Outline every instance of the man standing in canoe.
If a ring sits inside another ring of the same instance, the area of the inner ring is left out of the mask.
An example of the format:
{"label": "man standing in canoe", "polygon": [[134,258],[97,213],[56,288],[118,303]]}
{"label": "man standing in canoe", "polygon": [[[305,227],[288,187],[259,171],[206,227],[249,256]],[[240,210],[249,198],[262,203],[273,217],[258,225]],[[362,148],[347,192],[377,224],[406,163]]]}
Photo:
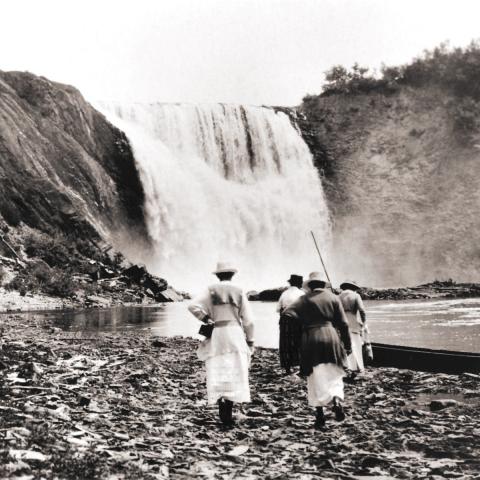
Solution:
{"label": "man standing in canoe", "polygon": [[336,420],[341,422],[345,417],[342,402],[344,397],[343,386],[343,378],[345,374],[343,366],[346,360],[346,354],[350,353],[351,349],[350,337],[347,320],[339,298],[325,288],[327,282],[319,272],[312,272],[307,283],[310,291],[287,308],[285,313],[296,319],[302,325],[302,331],[300,345],[300,374],[307,376],[308,403],[316,409],[316,417],[315,428],[322,428],[326,425],[323,407],[332,404]]}
{"label": "man standing in canoe", "polygon": [[352,348],[352,352],[347,359],[347,366],[351,373],[350,377],[352,381],[358,373],[364,370],[363,354],[362,350],[363,342],[363,332],[366,327],[366,314],[363,302],[358,292],[360,288],[354,280],[347,280],[340,285],[342,291],[339,296],[346,315],[351,336]]}
{"label": "man standing in canoe", "polygon": [[303,277],[298,275],[292,274],[288,280],[290,287],[281,294],[276,311],[280,313],[279,326],[279,354],[281,367],[284,368],[287,374],[291,374],[291,368],[295,366],[299,365],[299,339],[300,335],[298,322],[292,320],[290,316],[283,314],[287,307],[306,293],[302,289]]}
{"label": "man standing in canoe", "polygon": [[251,358],[254,348],[254,320],[247,297],[241,288],[232,284],[231,279],[238,270],[226,262],[219,262],[214,273],[220,281],[210,286],[202,295],[193,300],[188,308],[193,315],[204,323],[212,323],[214,328],[210,338],[206,338],[199,346],[198,357],[206,363],[207,392],[209,405],[218,402],[220,419],[225,425],[229,426],[233,424],[232,410],[234,402],[250,402],[250,394],[248,372]]}

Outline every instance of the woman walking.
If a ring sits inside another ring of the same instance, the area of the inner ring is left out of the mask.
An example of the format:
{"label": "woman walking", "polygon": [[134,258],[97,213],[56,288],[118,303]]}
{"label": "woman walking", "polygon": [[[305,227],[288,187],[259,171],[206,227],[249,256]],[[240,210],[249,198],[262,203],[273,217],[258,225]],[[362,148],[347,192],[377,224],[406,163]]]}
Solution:
{"label": "woman walking", "polygon": [[231,279],[237,271],[231,264],[224,262],[219,262],[214,273],[220,281],[210,286],[202,295],[193,300],[188,308],[193,315],[204,323],[213,325],[213,330],[210,338],[206,338],[199,346],[198,355],[201,360],[205,361],[206,367],[207,388],[208,404],[218,403],[220,420],[227,426],[233,425],[232,411],[234,402],[250,402],[250,394],[248,372],[251,358],[254,348],[254,323],[248,300],[242,289],[232,284]]}
{"label": "woman walking", "polygon": [[343,378],[345,374],[343,367],[346,360],[346,353],[350,352],[351,346],[348,325],[341,303],[337,296],[325,289],[326,281],[319,272],[312,272],[307,283],[310,291],[289,307],[285,313],[295,318],[302,325],[302,331],[300,345],[300,374],[307,376],[308,405],[316,408],[315,428],[323,428],[326,422],[323,407],[332,404],[336,420],[341,422],[345,417],[342,402],[344,398],[343,385]]}
{"label": "woman walking", "polygon": [[350,378],[353,381],[358,374],[364,370],[364,365],[362,348],[364,342],[363,335],[366,328],[366,314],[363,302],[358,292],[360,288],[354,280],[347,280],[340,285],[342,291],[339,296],[348,321],[351,336],[352,352],[347,359],[347,366],[351,373]]}
{"label": "woman walking", "polygon": [[280,365],[285,371],[287,375],[292,373],[292,367],[299,366],[299,326],[298,322],[292,321],[291,317],[283,314],[289,305],[305,294],[304,289],[302,291],[303,277],[298,275],[292,274],[288,280],[290,287],[281,294],[277,307],[277,311],[280,315],[279,324],[279,347]]}

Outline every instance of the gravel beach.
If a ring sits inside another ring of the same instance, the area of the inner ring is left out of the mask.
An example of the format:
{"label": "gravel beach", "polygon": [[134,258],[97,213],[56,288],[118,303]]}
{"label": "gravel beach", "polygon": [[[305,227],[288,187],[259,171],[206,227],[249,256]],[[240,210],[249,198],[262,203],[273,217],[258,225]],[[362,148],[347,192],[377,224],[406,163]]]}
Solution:
{"label": "gravel beach", "polygon": [[480,478],[480,376],[472,374],[454,375],[433,374],[393,369],[369,369],[357,383],[345,385],[347,420],[338,424],[328,411],[326,431],[313,430],[314,413],[307,405],[305,381],[295,376],[283,376],[275,350],[257,348],[251,369],[252,403],[236,409],[236,427],[225,431],[218,421],[216,408],[207,406],[203,365],[196,357],[198,341],[181,337],[167,338],[152,337],[148,332],[76,334],[61,330],[52,325],[14,315],[1,315],[0,383],[1,447],[0,478],[46,478],[72,479],[117,478],[171,479],[190,478],[228,479],[239,478],[295,479],[326,478]]}

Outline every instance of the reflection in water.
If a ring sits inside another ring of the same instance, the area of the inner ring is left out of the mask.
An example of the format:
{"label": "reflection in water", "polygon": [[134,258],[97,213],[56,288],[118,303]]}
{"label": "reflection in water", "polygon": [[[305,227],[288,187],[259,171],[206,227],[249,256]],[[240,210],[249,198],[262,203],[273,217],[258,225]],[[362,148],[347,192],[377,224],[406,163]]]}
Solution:
{"label": "reflection in water", "polygon": [[[480,352],[480,299],[391,302],[366,302],[368,320],[370,325],[372,341],[383,343],[439,349]],[[90,337],[101,331],[121,332],[126,329],[150,330],[152,335],[169,336],[177,335],[201,338],[197,333],[200,324],[187,310],[187,302],[147,306],[118,307],[107,309],[94,309],[67,312],[62,311],[22,314],[35,317],[40,323],[43,319],[54,320],[57,325],[75,335]],[[272,302],[251,302],[256,319],[256,343],[260,346],[274,348],[278,347],[278,315],[275,310],[276,304]]]}
{"label": "reflection in water", "polygon": [[169,303],[152,306],[138,306],[118,307],[103,309],[91,309],[79,311],[61,312],[55,312],[48,314],[54,316],[57,325],[64,329],[74,333],[88,332],[89,336],[96,332],[105,331],[120,332],[126,329],[151,329],[155,335],[168,336],[178,335],[187,336],[194,336],[199,327],[198,322],[187,310],[185,303]]}

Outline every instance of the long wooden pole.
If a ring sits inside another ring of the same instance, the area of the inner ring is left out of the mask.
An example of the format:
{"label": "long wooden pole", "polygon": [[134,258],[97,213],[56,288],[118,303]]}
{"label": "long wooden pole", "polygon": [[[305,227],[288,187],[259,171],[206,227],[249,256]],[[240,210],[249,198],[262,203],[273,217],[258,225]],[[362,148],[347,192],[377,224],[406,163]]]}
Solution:
{"label": "long wooden pole", "polygon": [[322,265],[328,281],[329,281],[330,285],[330,287],[333,291],[333,286],[330,279],[326,268],[320,251],[315,237],[313,231],[309,232],[311,233],[312,237]]}

